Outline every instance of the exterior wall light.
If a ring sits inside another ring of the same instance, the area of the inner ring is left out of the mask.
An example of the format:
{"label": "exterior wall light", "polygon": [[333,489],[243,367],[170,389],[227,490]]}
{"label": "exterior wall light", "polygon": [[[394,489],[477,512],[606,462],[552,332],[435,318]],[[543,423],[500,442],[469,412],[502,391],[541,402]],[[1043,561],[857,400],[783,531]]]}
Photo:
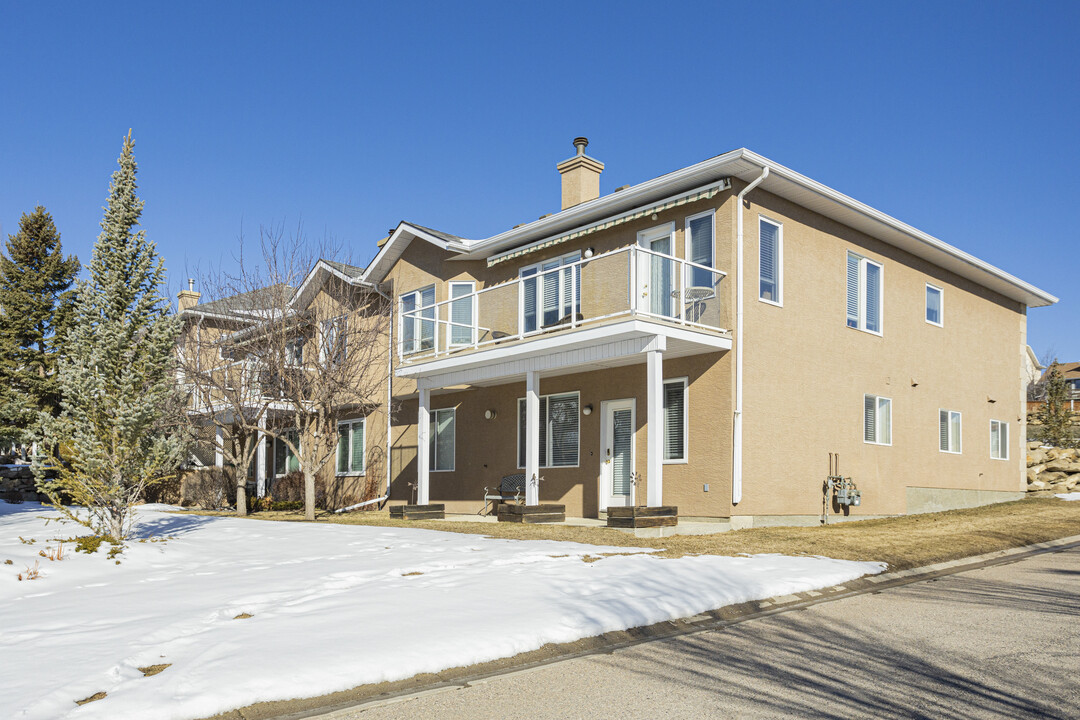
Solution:
{"label": "exterior wall light", "polygon": [[588,259],[592,257],[595,253],[593,248],[589,246],[584,252],[584,258]]}
{"label": "exterior wall light", "polygon": [[582,409],[582,413],[586,416],[591,415],[594,407],[590,404],[586,404]]}
{"label": "exterior wall light", "polygon": [[484,415],[487,420],[494,420],[497,416],[497,410],[489,409],[485,411]]}

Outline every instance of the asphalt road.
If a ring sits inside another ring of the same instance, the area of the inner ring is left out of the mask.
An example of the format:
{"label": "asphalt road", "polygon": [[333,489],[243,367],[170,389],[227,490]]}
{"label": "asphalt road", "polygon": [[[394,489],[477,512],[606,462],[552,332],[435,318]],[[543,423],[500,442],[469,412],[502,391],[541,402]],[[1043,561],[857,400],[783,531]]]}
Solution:
{"label": "asphalt road", "polygon": [[834,601],[706,632],[637,645],[614,653],[569,660],[387,705],[333,713],[334,720],[558,718],[606,718],[633,719],[825,717],[870,718],[1080,718],[1080,549],[1071,549]]}

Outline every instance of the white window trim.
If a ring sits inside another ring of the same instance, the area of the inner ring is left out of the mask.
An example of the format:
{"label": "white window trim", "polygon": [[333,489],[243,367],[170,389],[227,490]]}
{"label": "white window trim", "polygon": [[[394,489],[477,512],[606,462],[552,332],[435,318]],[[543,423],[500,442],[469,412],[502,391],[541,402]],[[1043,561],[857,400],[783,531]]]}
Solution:
{"label": "white window trim", "polygon": [[663,459],[662,463],[666,465],[671,465],[688,464],[689,458],[689,418],[688,377],[680,377],[665,379],[662,385],[674,384],[672,383],[681,382],[683,387],[683,459]]}
{"label": "white window trim", "polygon": [[[538,396],[540,399],[547,398],[550,405],[550,398],[556,398],[574,395],[578,400],[578,441],[577,454],[578,462],[573,465],[541,465],[540,469],[564,469],[579,468],[581,461],[581,410],[580,391],[571,391]],[[519,451],[521,444],[521,427],[518,419],[519,415],[518,405],[516,403],[514,421],[517,428],[515,449],[515,457],[519,456]],[[545,454],[550,462],[552,456],[551,445],[554,436],[549,427],[546,434],[547,442]],[[524,469],[524,465],[518,464],[516,469]],[[518,398],[517,403],[523,402],[526,398]]]}
{"label": "white window trim", "polygon": [[[543,290],[540,285],[540,275],[543,271],[543,266],[558,260],[560,265],[560,271],[554,274],[559,280],[558,297],[561,305],[563,294],[563,275],[561,268],[565,265],[580,261],[582,257],[582,251],[580,250],[521,267],[518,272],[519,283],[518,302],[518,326],[523,336],[528,336],[544,332],[542,317]],[[524,310],[525,282],[525,273],[530,270],[536,270],[531,276],[537,279],[537,288],[536,309],[537,315],[536,330],[524,332],[525,320]],[[578,297],[575,306],[571,309],[571,313],[576,313],[582,298]],[[580,264],[573,270],[572,275],[581,273]]]}
{"label": "white window trim", "polygon": [[350,426],[348,455],[350,466],[353,453],[352,443],[353,444],[354,433],[352,426],[358,424],[363,426],[364,447],[361,458],[362,467],[359,471],[354,470],[340,471],[337,470],[337,458],[336,453],[334,458],[335,468],[335,475],[338,477],[344,477],[348,476],[353,477],[363,476],[366,472],[366,450],[367,440],[366,417],[342,421],[338,422],[338,428],[344,425]]}
{"label": "white window trim", "polygon": [[675,234],[676,224],[673,220],[666,223],[639,231],[636,236],[638,246],[651,250],[647,245],[665,236],[670,237],[670,255],[677,257],[675,250]]}
{"label": "white window trim", "polygon": [[[992,419],[990,421],[990,449],[991,447],[990,458],[996,460],[1008,461],[1010,456],[1009,447],[1010,442],[1009,433],[1009,422]],[[1000,427],[1005,427],[1005,435],[1004,442],[999,442],[1004,453],[1004,457],[995,457],[993,454],[993,436],[995,423]]]}
{"label": "white window trim", "polygon": [[[882,263],[849,250],[845,255],[845,285],[846,283],[846,263],[847,255],[852,255],[859,259],[858,290],[858,327],[854,328],[848,325],[845,318],[845,327],[881,337],[884,330],[884,317],[885,313],[884,306],[885,295],[884,284],[884,268]],[[866,268],[869,263],[879,268],[881,281],[879,295],[879,322],[880,328],[877,332],[866,327],[866,301],[867,295]]]}
{"label": "white window trim", "polygon": [[342,333],[342,328],[339,324],[344,325],[345,331],[341,349],[342,361],[346,360],[348,356],[347,337],[347,316],[344,314],[322,320],[319,325],[319,359],[320,363],[326,363],[328,359],[328,338],[327,327],[336,326],[334,342],[338,342],[337,334]]}
{"label": "white window trim", "polygon": [[471,321],[473,324],[473,329],[469,332],[473,339],[466,343],[458,343],[452,342],[454,326],[449,324],[446,326],[448,335],[447,340],[447,346],[452,348],[459,347],[467,347],[475,344],[476,336],[478,330],[476,326],[478,306],[475,281],[452,281],[448,283],[448,304],[447,317],[448,321],[453,321],[453,302],[462,298],[454,298],[454,292],[455,286],[466,286],[470,288],[466,296],[471,295]]}
{"label": "white window trim", "polygon": [[924,319],[927,324],[938,327],[943,327],[944,317],[944,289],[941,287],[930,283],[926,283],[926,289],[933,289],[938,291],[939,303],[939,316],[940,322],[933,322],[926,317],[928,306],[924,306]]}
{"label": "white window trim", "polygon": [[[712,258],[710,266],[715,270],[717,265],[716,238],[716,213],[715,209],[711,209],[684,218],[683,246],[683,259],[689,262],[693,262],[692,258],[691,245],[692,233],[690,227],[691,222],[707,216],[710,217],[710,221],[712,242],[711,252]],[[689,272],[693,268],[687,268]]]}
{"label": "white window trim", "polygon": [[[959,411],[948,410],[944,408],[939,408],[937,417],[938,425],[938,440],[939,452],[958,455],[962,454],[962,413]],[[956,437],[956,442],[957,450],[944,450],[940,448],[940,416],[941,412],[948,412],[947,429],[950,447],[953,445],[952,440],[952,417],[954,414],[960,417],[960,437]]]}
{"label": "white window trim", "polygon": [[[783,273],[784,264],[783,259],[783,224],[759,214],[758,249],[759,270],[758,275],[758,300],[763,303],[779,307],[783,307],[784,292]],[[761,239],[760,226],[762,222],[770,224],[777,228],[777,246],[776,250],[777,268],[777,294],[779,299],[774,301],[761,297]]]}
{"label": "white window trim", "polygon": [[[456,407],[454,408],[446,408],[432,409],[430,412],[430,422],[436,427],[430,439],[434,443],[434,448],[429,457],[429,473],[442,472],[456,472]],[[454,441],[454,450],[450,468],[438,469],[437,466],[438,438],[437,439],[438,417],[439,413],[446,413],[448,412],[454,415],[453,429]]]}
{"label": "white window trim", "polygon": [[[887,397],[882,396],[869,393],[864,393],[863,415],[862,432],[864,444],[869,444],[883,446],[892,446],[892,418],[891,407],[892,399]],[[881,442],[876,439],[874,441],[866,440],[865,435],[865,399],[871,397],[875,399],[875,438],[879,438],[882,435],[880,402],[884,400],[888,403],[889,413],[889,442]]]}
{"label": "white window trim", "polygon": [[[422,318],[418,313],[430,307],[437,307],[438,300],[436,284],[432,283],[398,295],[399,320],[398,335],[402,344],[401,356],[406,356],[429,351],[420,347],[422,322],[426,320],[435,324],[435,335],[433,339],[433,350],[436,345],[438,327],[437,318]],[[406,322],[413,324],[413,336],[412,340],[414,347],[408,350],[404,349],[405,327]],[[414,309],[409,312],[413,315],[407,319],[401,308],[402,301],[410,296],[414,297]],[[429,306],[421,306],[422,293],[430,288],[433,290],[434,302]]]}

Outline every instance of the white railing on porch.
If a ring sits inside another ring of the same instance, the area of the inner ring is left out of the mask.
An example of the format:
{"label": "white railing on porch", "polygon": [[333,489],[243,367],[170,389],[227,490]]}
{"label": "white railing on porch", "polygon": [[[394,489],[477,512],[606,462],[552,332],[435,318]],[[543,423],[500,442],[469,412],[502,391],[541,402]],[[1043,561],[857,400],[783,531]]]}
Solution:
{"label": "white railing on porch", "polygon": [[447,300],[407,310],[400,298],[398,302],[397,350],[400,360],[428,359],[596,324],[624,316],[644,317],[706,331],[723,331],[719,286],[726,274],[713,268],[635,245],[563,264]]}

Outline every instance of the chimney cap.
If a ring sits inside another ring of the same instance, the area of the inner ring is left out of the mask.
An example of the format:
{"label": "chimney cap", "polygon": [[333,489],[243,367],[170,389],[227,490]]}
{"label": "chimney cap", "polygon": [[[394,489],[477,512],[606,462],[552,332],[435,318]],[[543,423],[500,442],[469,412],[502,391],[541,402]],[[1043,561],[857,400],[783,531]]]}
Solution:
{"label": "chimney cap", "polygon": [[188,290],[190,291],[194,291],[194,287],[195,281],[193,278],[189,278],[188,281]]}
{"label": "chimney cap", "polygon": [[576,147],[578,155],[584,155],[585,149],[588,146],[589,142],[587,138],[582,136],[578,136],[573,141],[573,145]]}

